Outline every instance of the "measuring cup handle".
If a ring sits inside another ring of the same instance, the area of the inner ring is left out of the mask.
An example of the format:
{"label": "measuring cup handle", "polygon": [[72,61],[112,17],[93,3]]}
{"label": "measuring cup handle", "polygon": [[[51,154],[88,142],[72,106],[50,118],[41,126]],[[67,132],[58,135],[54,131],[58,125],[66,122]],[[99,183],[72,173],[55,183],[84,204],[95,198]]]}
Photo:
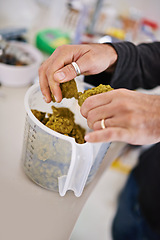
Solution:
{"label": "measuring cup handle", "polygon": [[89,174],[93,163],[93,148],[92,144],[88,143],[87,143],[79,145],[80,144],[73,144],[72,147],[72,156],[70,166],[67,175],[59,177],[58,179],[59,185],[59,193],[62,197],[63,196],[65,195],[67,190],[73,190],[75,195],[75,196],[79,197],[82,193],[84,188]]}

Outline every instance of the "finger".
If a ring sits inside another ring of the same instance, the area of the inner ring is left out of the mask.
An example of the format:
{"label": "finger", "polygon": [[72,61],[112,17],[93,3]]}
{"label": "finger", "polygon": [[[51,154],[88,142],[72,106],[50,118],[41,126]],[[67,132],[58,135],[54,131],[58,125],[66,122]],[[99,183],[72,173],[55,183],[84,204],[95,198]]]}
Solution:
{"label": "finger", "polygon": [[[60,83],[66,82],[71,80],[75,78],[77,75],[75,69],[71,63],[72,63],[74,52],[74,50],[72,54],[71,50],[69,53],[70,48],[67,45],[66,48],[62,48],[65,50],[60,52],[61,49],[56,51],[54,54],[54,57],[52,57],[51,61],[48,68],[46,72],[47,77],[51,91],[55,98],[57,102],[60,102],[62,99],[62,95],[60,87]],[[66,53],[65,55],[63,54]]]}
{"label": "finger", "polygon": [[[72,55],[72,59],[70,56],[67,60],[66,58],[64,63],[61,62],[65,60],[60,57],[55,61],[61,63],[61,65],[57,66],[58,70],[54,72],[54,68],[53,68],[51,73],[50,71],[50,75],[53,76],[54,80],[58,82],[64,82],[69,81],[76,77],[77,75],[77,73],[73,65],[72,64],[74,58]],[[81,74],[84,74],[84,72],[90,73],[87,71],[88,67],[86,63],[87,62],[85,57],[82,55],[75,61],[78,66],[80,70]]]}
{"label": "finger", "polygon": [[56,82],[49,79],[48,82],[49,82],[49,86],[50,90],[54,97],[56,102],[58,103],[61,102],[62,98],[62,93],[60,88],[60,84]]}
{"label": "finger", "polygon": [[117,141],[131,143],[131,135],[130,137],[129,132],[126,128],[112,127],[110,128],[108,128],[91,132],[89,133],[85,136],[85,140],[88,142],[110,142]]}
{"label": "finger", "polygon": [[62,95],[60,87],[60,83],[66,82],[71,80],[75,78],[77,75],[77,74],[72,64],[68,64],[68,65],[64,67],[57,71],[58,72],[53,73],[53,75],[49,73],[48,76],[48,80],[51,91],[55,98],[56,102],[60,102],[62,99]]}
{"label": "finger", "polygon": [[80,69],[81,73],[81,74],[86,75],[93,74],[101,72],[101,69],[98,68],[94,57],[95,57],[93,53],[91,52],[93,51],[89,45],[83,45],[83,47],[79,45],[74,45],[70,46],[64,46],[66,47],[55,49],[57,50],[54,54],[54,58],[52,64],[53,65],[52,72],[50,73],[53,77],[53,73],[55,81],[61,82],[65,82],[70,80],[76,77],[77,75],[75,70],[71,63],[76,62]]}
{"label": "finger", "polygon": [[[108,119],[101,118],[104,119],[104,124],[105,128],[110,127],[116,127],[117,125],[113,119],[114,118]],[[99,121],[96,121],[93,125],[92,129],[96,131],[97,130],[102,130],[102,126],[101,121],[103,120]]]}
{"label": "finger", "polygon": [[[128,125],[123,116],[113,116],[109,118],[105,119],[106,118],[101,118],[104,119],[104,124],[106,128],[111,127],[117,127],[126,128]],[[102,128],[101,124],[101,120],[97,120],[99,121],[94,122],[92,128],[94,130],[101,130]]]}
{"label": "finger", "polygon": [[[64,57],[64,53],[67,52],[68,52],[68,47],[63,48],[57,48],[54,52],[42,65],[39,70],[39,75],[41,90],[45,97],[47,101],[47,102],[51,101],[51,91],[55,98],[57,102],[60,102],[62,100],[62,96],[60,87],[59,86],[59,81],[56,82],[56,79],[54,79],[54,73],[60,69],[64,67],[65,64],[67,64],[67,62],[72,62],[72,58],[71,54],[66,54]],[[60,79],[62,79],[64,75],[60,75]],[[67,60],[66,58],[67,55]]]}
{"label": "finger", "polygon": [[43,95],[46,102],[49,103],[51,100],[51,93],[48,80],[45,73],[45,65],[41,65],[41,67],[39,69],[39,80],[41,91]]}
{"label": "finger", "polygon": [[[77,75],[76,71],[72,63],[63,67],[59,70],[55,72],[54,73],[54,68],[50,69],[48,69],[47,74],[47,76],[49,84],[51,91],[55,98],[57,102],[60,102],[62,100],[62,96],[61,91],[59,85],[59,83],[61,83],[69,81],[75,78]],[[62,66],[66,64],[64,62]],[[80,67],[79,68],[80,70]]]}
{"label": "finger", "polygon": [[111,92],[113,91],[109,91],[109,92],[102,93],[88,97],[84,102],[82,105],[80,110],[82,115],[86,118],[88,117],[88,115],[89,111],[90,111],[101,106],[103,106],[107,104],[111,103],[112,99],[112,95]]}
{"label": "finger", "polygon": [[[112,107],[110,107],[110,104],[104,105],[100,106],[89,111],[87,117],[87,121],[88,125],[92,130],[94,125],[94,124],[98,122],[99,123],[100,123],[101,119],[106,119],[111,118],[113,117],[115,113]],[[99,126],[99,124],[97,125]]]}
{"label": "finger", "polygon": [[[59,47],[58,47],[51,56],[50,58],[51,60],[50,64],[50,68],[47,71],[47,77],[56,81],[61,82],[68,81],[72,79],[77,75],[74,68],[71,63],[73,62],[77,62],[77,59],[80,58],[83,53],[80,53],[86,50],[79,45],[64,45]],[[70,72],[73,75],[71,76],[70,77]]]}
{"label": "finger", "polygon": [[77,74],[72,64],[70,64],[66,65],[67,66],[61,68],[60,70],[56,71],[53,75],[54,80],[61,83],[64,82],[70,81],[70,80],[74,79],[77,75]]}

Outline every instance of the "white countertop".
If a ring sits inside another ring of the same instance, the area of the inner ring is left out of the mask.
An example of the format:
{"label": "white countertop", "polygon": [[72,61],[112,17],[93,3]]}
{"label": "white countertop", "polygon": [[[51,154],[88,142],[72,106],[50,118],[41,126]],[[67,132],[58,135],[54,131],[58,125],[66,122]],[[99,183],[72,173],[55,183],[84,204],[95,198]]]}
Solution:
{"label": "white countertop", "polygon": [[21,164],[21,156],[23,141],[24,124],[25,120],[24,97],[28,87],[12,88],[2,86],[0,89],[0,110],[1,114],[0,121],[0,197],[0,239],[7,240],[11,239],[16,240],[67,240],[69,239],[76,222],[83,207],[95,186],[98,182],[102,174],[109,165],[110,161],[114,160],[123,145],[116,143],[112,144],[95,178],[85,189],[81,197],[79,198],[75,197],[72,192],[67,192],[66,197],[60,197],[58,193],[48,191],[34,184],[23,172]]}

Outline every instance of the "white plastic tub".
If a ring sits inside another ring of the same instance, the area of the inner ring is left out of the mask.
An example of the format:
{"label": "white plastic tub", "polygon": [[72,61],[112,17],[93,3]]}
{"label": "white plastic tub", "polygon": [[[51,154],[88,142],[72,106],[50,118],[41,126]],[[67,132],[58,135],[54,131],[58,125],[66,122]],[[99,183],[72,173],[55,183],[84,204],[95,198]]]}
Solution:
{"label": "white plastic tub", "polygon": [[[79,124],[87,130],[85,131],[90,131],[87,125],[86,119],[80,114],[80,108],[77,102],[74,98],[70,99],[63,99],[61,103],[55,103],[51,102],[50,104],[45,103],[40,89],[39,84],[34,84],[27,92],[25,98],[26,120],[24,138],[23,156],[22,156],[24,171],[35,183],[49,190],[59,191],[60,195],[64,196],[67,190],[73,190],[76,196],[81,196],[84,186],[91,181],[94,176],[110,145],[110,143],[99,143],[93,144],[89,143],[79,144],[75,142],[74,138],[66,136],[52,130],[44,125],[32,114],[31,109],[35,109],[46,112],[51,112],[51,106],[54,105],[57,107],[65,107],[70,108],[75,115],[75,122]],[[77,81],[78,90],[81,91],[92,87],[92,86],[83,82]]]}
{"label": "white plastic tub", "polygon": [[33,63],[25,66],[17,66],[1,63],[0,64],[0,83],[5,86],[10,87],[21,87],[26,86],[32,83],[37,76],[39,67],[43,60],[43,56],[41,52],[35,47],[27,43],[15,41],[11,41],[10,44],[11,46],[22,49],[23,50],[30,55],[33,59],[34,60]]}

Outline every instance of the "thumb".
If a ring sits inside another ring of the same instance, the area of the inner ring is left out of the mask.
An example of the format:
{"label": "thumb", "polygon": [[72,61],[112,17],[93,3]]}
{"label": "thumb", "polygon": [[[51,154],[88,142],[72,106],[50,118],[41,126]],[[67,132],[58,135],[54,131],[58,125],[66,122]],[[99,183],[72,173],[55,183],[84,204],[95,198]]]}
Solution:
{"label": "thumb", "polygon": [[60,69],[54,73],[53,77],[55,81],[60,83],[69,81],[76,77],[77,75],[77,73],[73,65],[71,64],[69,64],[64,67]]}

